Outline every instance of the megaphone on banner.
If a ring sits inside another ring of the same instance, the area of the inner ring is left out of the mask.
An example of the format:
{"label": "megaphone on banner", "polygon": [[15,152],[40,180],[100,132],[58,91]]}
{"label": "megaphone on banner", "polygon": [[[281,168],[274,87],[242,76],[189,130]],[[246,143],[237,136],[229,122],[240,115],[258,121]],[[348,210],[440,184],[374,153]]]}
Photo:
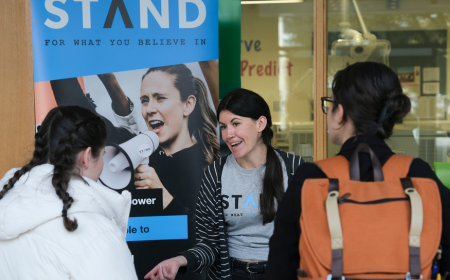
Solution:
{"label": "megaphone on banner", "polygon": [[118,190],[123,189],[130,185],[133,181],[134,171],[140,164],[149,164],[149,157],[157,148],[159,144],[159,138],[154,132],[146,131],[139,134],[126,142],[122,144],[118,145],[112,143],[105,147],[105,153],[103,157],[104,163],[102,172],[99,179],[107,187]]}

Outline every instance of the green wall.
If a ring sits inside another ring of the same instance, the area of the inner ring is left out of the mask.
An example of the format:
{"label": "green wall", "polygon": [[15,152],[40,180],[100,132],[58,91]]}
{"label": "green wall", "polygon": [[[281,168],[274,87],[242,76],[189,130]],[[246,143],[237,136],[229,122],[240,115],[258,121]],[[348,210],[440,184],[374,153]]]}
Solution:
{"label": "green wall", "polygon": [[240,71],[240,64],[241,24],[241,0],[219,0],[219,96],[221,100],[229,91],[241,86]]}

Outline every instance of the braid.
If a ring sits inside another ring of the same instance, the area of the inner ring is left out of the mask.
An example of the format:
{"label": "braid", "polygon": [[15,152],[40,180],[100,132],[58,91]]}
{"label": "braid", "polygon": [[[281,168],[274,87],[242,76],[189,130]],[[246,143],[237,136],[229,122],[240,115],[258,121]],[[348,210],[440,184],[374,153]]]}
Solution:
{"label": "braid", "polygon": [[63,222],[66,229],[71,232],[77,228],[78,224],[75,218],[73,221],[68,218],[67,213],[68,210],[71,206],[73,202],[73,198],[68,194],[67,190],[71,175],[67,167],[67,166],[60,165],[55,167],[54,172],[52,180],[52,184],[54,187],[57,195],[63,202],[63,207],[62,212]]}
{"label": "braid", "polygon": [[67,212],[73,202],[73,198],[69,195],[67,191],[71,176],[75,175],[73,172],[78,154],[72,152],[72,148],[78,139],[77,133],[82,123],[78,123],[68,128],[59,140],[57,145],[53,150],[50,157],[50,162],[55,166],[52,180],[52,184],[58,196],[63,201],[63,206],[62,215],[65,228],[70,232],[75,231],[78,225],[76,219],[72,220],[68,219]]}
{"label": "braid", "polygon": [[49,156],[49,162],[54,166],[54,170],[52,180],[52,184],[58,197],[62,200],[63,204],[62,215],[65,228],[71,232],[77,229],[78,224],[76,219],[72,220],[67,216],[69,210],[74,201],[67,191],[72,177],[81,177],[77,168],[79,153],[89,147],[91,147],[93,156],[98,158],[101,150],[105,145],[107,134],[105,123],[99,117],[88,110],[74,106],[60,107],[63,118],[56,124],[52,130],[50,151]]}
{"label": "braid", "polygon": [[[22,176],[28,172],[34,167],[41,164],[45,163],[47,161],[49,148],[48,142],[49,132],[42,129],[35,134],[35,149],[33,153],[33,157],[30,162],[14,173],[13,177],[9,179],[7,183],[3,187],[3,188],[0,192],[0,199],[2,199],[7,192],[12,189],[15,184]],[[49,115],[49,123],[50,127],[55,115],[55,114]]]}
{"label": "braid", "polygon": [[106,125],[99,116],[84,108],[76,106],[60,106],[52,109],[47,115],[35,136],[35,148],[32,159],[29,163],[14,173],[13,177],[8,181],[0,192],[0,200],[7,193],[22,176],[36,166],[47,163],[53,164],[54,168],[53,176],[51,181],[57,195],[61,199],[63,203],[62,215],[65,228],[69,231],[73,231],[77,229],[78,224],[76,219],[72,220],[68,218],[67,213],[69,209],[74,201],[67,191],[70,180],[73,176],[81,178],[77,167],[79,153],[90,147],[94,158],[99,157],[107,138],[107,132]]}
{"label": "braid", "polygon": [[33,166],[31,165],[31,161],[30,163],[24,166],[19,170],[18,170],[15,172],[13,177],[4,185],[2,190],[0,192],[0,199],[2,199],[7,192],[11,189],[12,189],[14,185],[20,178],[23,175],[32,169]]}

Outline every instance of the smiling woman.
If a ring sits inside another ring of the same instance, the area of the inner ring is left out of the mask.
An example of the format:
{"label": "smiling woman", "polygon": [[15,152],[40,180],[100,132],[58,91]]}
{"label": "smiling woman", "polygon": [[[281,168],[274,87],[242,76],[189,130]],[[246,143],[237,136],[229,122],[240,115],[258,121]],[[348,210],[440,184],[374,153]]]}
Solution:
{"label": "smiling woman", "polygon": [[[303,162],[301,158],[272,148],[271,141],[273,137],[272,120],[269,107],[262,97],[251,91],[238,88],[227,94],[219,105],[217,112],[222,133],[222,138],[231,150],[231,154],[215,161],[205,170],[198,199],[196,215],[197,244],[187,251],[181,252],[179,256],[164,261],[155,267],[146,275],[146,279],[174,279],[180,266],[187,266],[187,270],[198,273],[207,271],[208,279],[264,279],[268,254],[268,243],[273,231],[273,221],[275,217],[277,205],[280,203],[294,170]],[[233,204],[229,202],[230,197],[235,199]]]}
{"label": "smiling woman", "polygon": [[236,115],[227,110],[222,112],[221,113],[219,122],[222,132],[222,137],[224,141],[228,146],[234,156],[241,166],[250,168],[258,166],[265,161],[267,150],[260,136],[261,132],[267,124],[267,118],[261,116],[261,117],[256,120],[246,117]]}

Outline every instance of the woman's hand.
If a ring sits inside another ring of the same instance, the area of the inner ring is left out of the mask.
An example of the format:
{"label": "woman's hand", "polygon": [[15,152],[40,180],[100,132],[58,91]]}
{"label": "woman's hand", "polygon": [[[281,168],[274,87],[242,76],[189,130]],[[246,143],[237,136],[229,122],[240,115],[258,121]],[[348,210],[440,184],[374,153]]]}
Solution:
{"label": "woman's hand", "polygon": [[145,164],[140,164],[136,170],[135,175],[135,183],[136,189],[156,189],[161,188],[163,193],[162,198],[163,196],[163,210],[173,201],[173,197],[162,184],[154,168],[149,166]]}
{"label": "woman's hand", "polygon": [[185,257],[181,256],[178,256],[173,258],[165,260],[160,263],[152,269],[149,273],[145,275],[144,279],[161,280],[173,280],[177,274],[178,271],[181,266],[185,266],[187,265],[187,261]]}

